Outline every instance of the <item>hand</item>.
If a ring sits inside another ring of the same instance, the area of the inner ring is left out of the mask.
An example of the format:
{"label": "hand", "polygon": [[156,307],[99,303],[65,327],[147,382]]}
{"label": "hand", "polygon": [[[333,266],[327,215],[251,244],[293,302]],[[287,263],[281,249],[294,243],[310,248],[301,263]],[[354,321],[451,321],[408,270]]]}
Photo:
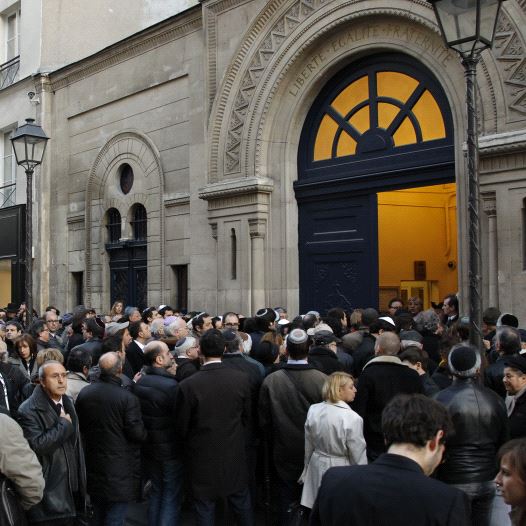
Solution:
{"label": "hand", "polygon": [[140,379],[142,375],[141,371],[137,372],[133,378],[133,382],[137,383]]}
{"label": "hand", "polygon": [[72,420],[70,415],[65,413],[64,409],[62,408],[61,410],[60,417],[65,419],[71,423],[72,423]]}

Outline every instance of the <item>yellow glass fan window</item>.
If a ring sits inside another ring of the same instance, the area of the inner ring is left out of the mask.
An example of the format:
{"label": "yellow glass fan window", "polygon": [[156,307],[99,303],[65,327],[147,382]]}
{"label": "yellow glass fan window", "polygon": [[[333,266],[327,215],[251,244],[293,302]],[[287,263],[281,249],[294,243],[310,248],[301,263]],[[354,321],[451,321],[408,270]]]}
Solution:
{"label": "yellow glass fan window", "polygon": [[347,85],[332,101],[326,109],[316,133],[312,160],[317,161],[378,151],[446,138],[445,120],[438,103],[433,95],[421,81],[407,74],[396,71],[375,71],[361,77]]}

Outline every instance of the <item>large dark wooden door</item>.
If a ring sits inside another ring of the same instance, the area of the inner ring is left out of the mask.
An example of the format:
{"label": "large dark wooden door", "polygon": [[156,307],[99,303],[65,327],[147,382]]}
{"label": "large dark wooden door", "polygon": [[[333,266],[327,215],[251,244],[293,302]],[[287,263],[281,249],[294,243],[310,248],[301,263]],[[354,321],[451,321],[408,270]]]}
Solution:
{"label": "large dark wooden door", "polygon": [[303,203],[299,204],[299,221],[300,287],[300,296],[301,312],[316,310],[323,312],[336,305],[349,310],[359,305],[376,306],[378,281],[377,228],[377,210],[376,193],[361,196]]}
{"label": "large dark wooden door", "polygon": [[121,243],[117,246],[108,247],[110,258],[111,302],[112,303],[120,299],[124,300],[126,305],[137,306],[141,311],[147,307],[147,248],[145,243],[128,242],[126,243]]}
{"label": "large dark wooden door", "polygon": [[363,59],[346,67],[327,83],[314,102],[305,120],[298,152],[298,179],[294,184],[298,208],[299,229],[300,311],[317,310],[323,313],[329,308],[338,306],[343,308],[376,306],[378,302],[378,241],[377,192],[444,183],[454,181],[453,121],[445,93],[431,72],[412,58],[401,54],[387,53]]}

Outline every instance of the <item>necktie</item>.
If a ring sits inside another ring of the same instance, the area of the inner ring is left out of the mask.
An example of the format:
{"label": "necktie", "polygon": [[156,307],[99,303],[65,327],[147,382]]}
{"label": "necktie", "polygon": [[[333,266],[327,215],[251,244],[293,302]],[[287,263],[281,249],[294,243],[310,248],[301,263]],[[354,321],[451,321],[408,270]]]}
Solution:
{"label": "necktie", "polygon": [[63,407],[61,403],[57,403],[59,404],[56,404],[56,410],[59,417],[62,411],[62,407]]}

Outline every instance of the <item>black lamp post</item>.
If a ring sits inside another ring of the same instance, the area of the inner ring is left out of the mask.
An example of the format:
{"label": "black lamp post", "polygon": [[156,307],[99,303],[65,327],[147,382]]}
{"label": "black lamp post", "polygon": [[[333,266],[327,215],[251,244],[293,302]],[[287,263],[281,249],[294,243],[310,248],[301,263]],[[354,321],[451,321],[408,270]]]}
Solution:
{"label": "black lamp post", "polygon": [[25,169],[27,178],[26,187],[26,211],[25,274],[26,316],[26,325],[30,327],[33,317],[32,273],[32,177],[36,166],[41,164],[42,162],[48,138],[40,126],[34,124],[34,119],[26,119],[26,123],[15,130],[10,138],[13,146],[17,164]]}
{"label": "black lamp post", "polygon": [[443,37],[448,47],[454,49],[460,56],[465,72],[467,91],[466,99],[467,111],[467,156],[469,189],[468,202],[469,224],[469,293],[470,343],[482,350],[482,334],[481,330],[482,316],[482,304],[480,292],[480,272],[481,268],[480,241],[478,153],[476,96],[476,69],[481,53],[484,49],[492,47],[500,8],[503,0],[428,0],[432,5]]}

